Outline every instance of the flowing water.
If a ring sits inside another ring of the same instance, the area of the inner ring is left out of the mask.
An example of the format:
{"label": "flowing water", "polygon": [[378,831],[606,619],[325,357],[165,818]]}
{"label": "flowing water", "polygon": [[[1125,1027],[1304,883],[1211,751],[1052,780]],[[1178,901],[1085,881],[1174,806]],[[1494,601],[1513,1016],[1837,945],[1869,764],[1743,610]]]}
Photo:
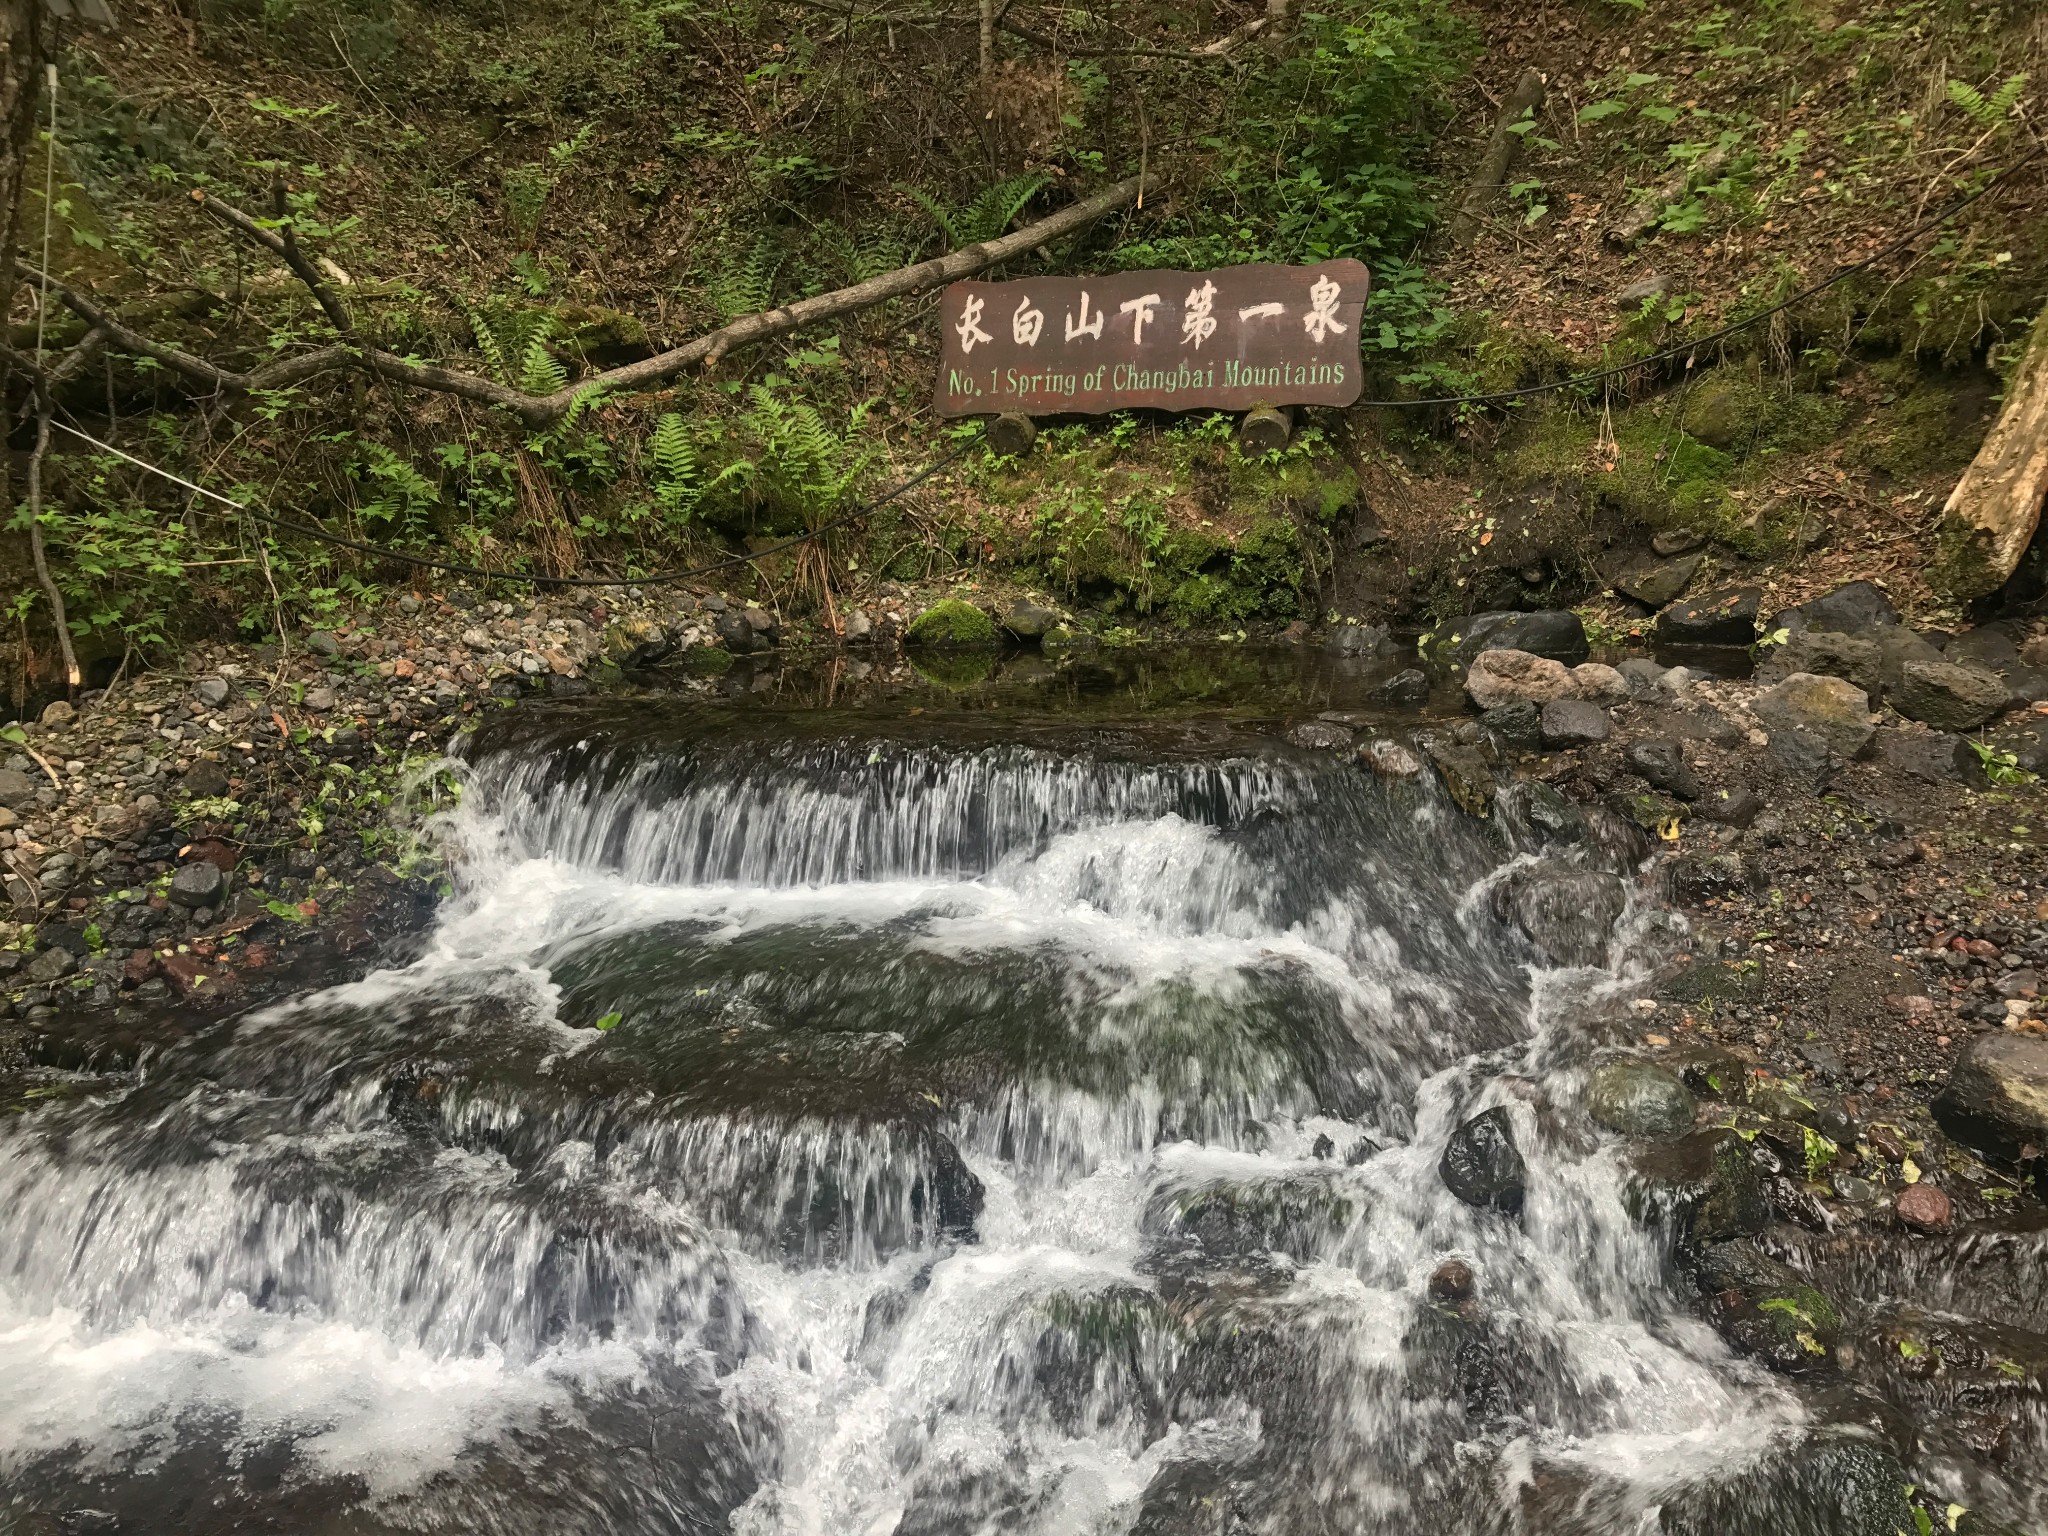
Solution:
{"label": "flowing water", "polygon": [[[1492,912],[1486,892],[1532,846],[1458,814],[1428,778],[1389,782],[1213,714],[1124,719],[959,710],[742,710],[680,706],[524,710],[467,749],[456,891],[417,961],[196,1031],[90,1095],[0,1124],[0,1464],[12,1510],[62,1513],[52,1530],[581,1533],[900,1533],[1653,1531],[1684,1488],[1736,1478],[1811,1433],[1807,1408],[1696,1322],[1666,1239],[1628,1215],[1622,1154],[1576,1107],[1596,1020],[1617,1013],[1672,924],[1632,898],[1598,968],[1548,969]],[[1457,1121],[1504,1105],[1531,1167],[1520,1219],[1461,1205],[1436,1170]],[[1430,1305],[1425,1282],[1450,1257],[1478,1275],[1478,1318]]]}

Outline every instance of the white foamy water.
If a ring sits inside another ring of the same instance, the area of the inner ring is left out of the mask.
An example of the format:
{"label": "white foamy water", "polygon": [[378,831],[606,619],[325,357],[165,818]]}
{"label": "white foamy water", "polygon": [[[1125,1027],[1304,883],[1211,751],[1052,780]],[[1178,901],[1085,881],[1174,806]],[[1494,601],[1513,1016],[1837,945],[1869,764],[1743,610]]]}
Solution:
{"label": "white foamy water", "polygon": [[[1303,1510],[1358,1531],[1494,1530],[1539,1473],[1585,1477],[1634,1520],[1676,1482],[1741,1465],[1800,1424],[1797,1407],[1688,1318],[1658,1240],[1628,1219],[1614,1149],[1554,1134],[1514,1081],[1574,1066],[1565,1015],[1623,984],[1612,971],[1540,972],[1477,897],[1508,853],[1426,790],[1283,760],[1125,766],[1000,748],[962,753],[855,747],[687,763],[590,758],[568,785],[548,760],[487,764],[456,823],[462,883],[419,962],[275,1008],[157,1058],[137,1082],[0,1127],[0,1472],[47,1508],[148,1509],[196,1488],[194,1531],[303,1497],[365,1529],[740,1533],[1119,1532],[1178,1497],[1234,1500],[1247,1530],[1297,1530]],[[1532,1171],[1523,1220],[1470,1210],[1444,1190],[1435,1163],[1458,1120],[1507,1104]],[[1460,1333],[1424,1302],[1430,1270],[1455,1255],[1479,1272],[1501,1388],[1483,1411],[1461,1383]]]}

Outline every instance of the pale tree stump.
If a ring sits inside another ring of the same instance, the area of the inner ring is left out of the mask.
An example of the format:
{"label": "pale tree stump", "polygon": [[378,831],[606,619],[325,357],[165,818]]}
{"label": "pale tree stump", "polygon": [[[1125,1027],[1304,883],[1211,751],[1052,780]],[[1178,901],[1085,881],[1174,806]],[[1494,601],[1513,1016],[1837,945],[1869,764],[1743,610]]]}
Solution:
{"label": "pale tree stump", "polygon": [[2030,344],[2014,376],[1998,419],[1945,505],[1939,562],[1944,585],[1957,597],[1987,597],[2011,578],[2038,528],[2048,490],[2048,308],[2034,322]]}
{"label": "pale tree stump", "polygon": [[1028,453],[1035,441],[1037,430],[1034,420],[1023,413],[1009,412],[997,416],[987,424],[985,434],[989,446],[1000,455],[1020,457]]}
{"label": "pale tree stump", "polygon": [[1284,449],[1291,437],[1291,415],[1286,409],[1260,404],[1248,411],[1242,419],[1237,437],[1241,453],[1251,458]]}

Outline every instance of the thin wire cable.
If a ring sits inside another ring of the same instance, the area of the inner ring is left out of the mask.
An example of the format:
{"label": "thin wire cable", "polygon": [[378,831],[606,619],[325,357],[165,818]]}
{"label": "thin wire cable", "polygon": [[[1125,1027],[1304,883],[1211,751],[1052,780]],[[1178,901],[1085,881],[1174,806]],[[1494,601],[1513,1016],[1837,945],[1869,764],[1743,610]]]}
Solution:
{"label": "thin wire cable", "polygon": [[[58,429],[136,466],[269,525],[336,546],[414,566],[482,579],[566,587],[672,584],[740,566],[804,544],[869,513],[910,491],[973,450],[971,439],[880,496],[813,529],[765,549],[734,556],[702,566],[633,578],[548,576],[499,570],[421,556],[333,533],[314,525],[271,514],[200,486],[62,422],[52,422]],[[1874,253],[1774,305],[1693,340],[1638,359],[1585,374],[1514,389],[1457,396],[1357,401],[1352,408],[1413,408],[1496,403],[1590,385],[1666,360],[1691,355],[1778,315],[1888,258],[1930,229],[1947,222],[1983,198],[2043,154],[2045,146],[2037,146],[1974,192],[1967,194]]]}
{"label": "thin wire cable", "polygon": [[644,586],[672,584],[732,568],[802,545],[872,512],[912,490],[978,446],[973,442],[964,443],[882,494],[803,533],[768,547],[700,566],[635,577],[563,577],[499,570],[423,556],[335,534],[308,523],[272,514],[199,485],[62,422],[52,422],[59,429],[88,444],[263,523],[333,545],[419,567],[484,579],[568,587]]}

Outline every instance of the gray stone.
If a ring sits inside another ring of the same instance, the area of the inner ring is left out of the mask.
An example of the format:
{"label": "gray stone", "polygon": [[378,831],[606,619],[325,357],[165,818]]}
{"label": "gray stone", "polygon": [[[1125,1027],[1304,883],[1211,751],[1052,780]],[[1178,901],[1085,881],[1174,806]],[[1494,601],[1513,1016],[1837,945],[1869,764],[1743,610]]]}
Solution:
{"label": "gray stone", "polygon": [[1632,309],[1641,305],[1647,300],[1659,297],[1668,292],[1673,284],[1669,274],[1652,273],[1631,283],[1614,294],[1614,302],[1618,308]]}
{"label": "gray stone", "polygon": [[1886,728],[1878,733],[1878,752],[1881,761],[1890,768],[1930,782],[1961,782],[1975,776],[1977,765],[1975,756],[1962,736],[1941,731]]}
{"label": "gray stone", "polygon": [[1926,662],[1942,662],[1943,653],[1917,632],[1903,625],[1880,628],[1875,633],[1881,653],[1880,667],[1883,684],[1888,689],[1896,689],[1902,679],[1904,667],[1909,663]]}
{"label": "gray stone", "polygon": [[306,643],[309,649],[316,654],[325,657],[334,657],[340,654],[340,644],[331,632],[324,630],[314,630],[308,634]]}
{"label": "gray stone", "polygon": [[1310,750],[1341,751],[1350,748],[1353,739],[1351,731],[1341,725],[1319,720],[1299,722],[1286,731],[1286,739],[1295,746]]}
{"label": "gray stone", "polygon": [[1875,732],[1866,692],[1843,678],[1796,672],[1751,701],[1752,713],[1774,736],[1782,732],[1804,732],[1819,739],[1835,754],[1848,761],[1860,758],[1869,748]]}
{"label": "gray stone", "polygon": [[1655,788],[1689,801],[1698,799],[1702,791],[1700,781],[1686,762],[1680,742],[1670,738],[1650,737],[1631,743],[1626,752],[1626,760],[1630,768]]}
{"label": "gray stone", "polygon": [[195,691],[202,702],[209,707],[217,708],[227,701],[231,687],[223,677],[207,677],[199,680],[195,687]]}
{"label": "gray stone", "polygon": [[1655,700],[1661,697],[1659,685],[1667,669],[1653,659],[1644,657],[1632,657],[1621,662],[1617,668],[1629,690],[1631,697],[1640,700]]}
{"label": "gray stone", "polygon": [[185,792],[195,798],[210,799],[226,795],[230,788],[229,776],[221,764],[202,757],[182,777],[181,786]]}
{"label": "gray stone", "polygon": [[1761,588],[1753,585],[1722,589],[1672,604],[1658,615],[1657,636],[1660,643],[1671,645],[1732,646],[1748,647],[1756,640],[1756,621],[1762,598]]}
{"label": "gray stone", "polygon": [[322,685],[309,690],[304,699],[305,706],[310,709],[323,712],[334,709],[337,702],[337,694],[334,688]]}
{"label": "gray stone", "polygon": [[1974,665],[1989,671],[2004,673],[2023,664],[2019,646],[2012,632],[1999,623],[1992,623],[1959,633],[1950,640],[1945,648],[1945,659],[1960,665]]}
{"label": "gray stone", "polygon": [[1937,1120],[1951,1137],[1995,1158],[2017,1161],[2032,1147],[2037,1155],[2048,1150],[2048,1036],[1996,1029],[1975,1038],[1951,1071],[1950,1079],[1931,1107]]}
{"label": "gray stone", "polygon": [[192,910],[216,905],[225,892],[227,884],[226,878],[217,866],[202,859],[180,867],[173,876],[167,895],[172,903]]}
{"label": "gray stone", "polygon": [[1653,536],[1651,543],[1653,552],[1662,558],[1680,555],[1701,547],[1705,541],[1702,535],[1689,528],[1678,528],[1660,531]]}
{"label": "gray stone", "polygon": [[0,806],[12,810],[22,810],[35,802],[37,782],[24,772],[13,768],[0,769]]}
{"label": "gray stone", "polygon": [[41,723],[47,727],[58,727],[67,726],[77,719],[77,711],[73,705],[63,700],[51,702],[43,711],[41,717]]}
{"label": "gray stone", "polygon": [[1622,1134],[1657,1139],[1674,1139],[1693,1130],[1696,1100],[1678,1077],[1648,1061],[1624,1059],[1604,1063],[1593,1073],[1587,1094],[1588,1113],[1597,1124]]}
{"label": "gray stone", "polygon": [[1442,733],[1434,731],[1419,737],[1418,744],[1437,770],[1454,803],[1469,815],[1484,819],[1490,815],[1497,786],[1491,767],[1475,748],[1455,741]]}
{"label": "gray stone", "polygon": [[750,655],[756,649],[757,639],[753,626],[748,622],[745,610],[729,609],[719,613],[714,625],[721,647],[735,655]]}
{"label": "gray stone", "polygon": [[1899,626],[1902,618],[1887,596],[1869,581],[1858,581],[1844,585],[1808,602],[1782,611],[1773,617],[1768,628],[1785,628],[1796,634],[1812,629],[1859,635],[1878,628]]}
{"label": "gray stone", "polygon": [[1796,728],[1771,731],[1767,753],[1787,781],[1818,793],[1843,765],[1843,758],[1831,750],[1826,740],[1813,732]]}
{"label": "gray stone", "polygon": [[1627,701],[1631,696],[1629,684],[1617,668],[1601,663],[1589,662],[1580,664],[1571,669],[1574,692],[1576,697],[1600,704],[1614,704]]}
{"label": "gray stone", "polygon": [[1515,649],[1487,649],[1473,658],[1464,674],[1464,687],[1473,704],[1483,711],[1514,702],[1543,703],[1568,697],[1575,691],[1570,671],[1556,660]]}
{"label": "gray stone", "polygon": [[1759,682],[1774,683],[1797,672],[1844,678],[1872,695],[1884,686],[1883,650],[1876,640],[1825,629],[1809,628],[1792,635],[1783,645],[1771,649],[1756,673]]}
{"label": "gray stone", "polygon": [[1567,610],[1535,612],[1494,611],[1446,621],[1422,638],[1417,647],[1431,664],[1459,669],[1469,667],[1474,657],[1487,650],[1517,650],[1574,666],[1590,657],[1590,648],[1581,619]]}
{"label": "gray stone", "polygon": [[1041,639],[1050,628],[1060,622],[1060,616],[1053,610],[1028,600],[1020,600],[1011,606],[1002,617],[1002,626],[1018,639]]}
{"label": "gray stone", "polygon": [[1697,553],[1670,560],[1640,560],[1625,567],[1614,576],[1612,586],[1624,595],[1651,608],[1661,608],[1681,597],[1693,580],[1704,558],[1704,554]]}
{"label": "gray stone", "polygon": [[1327,649],[1337,654],[1349,656],[1380,657],[1393,655],[1399,648],[1386,627],[1374,625],[1339,624],[1332,627],[1326,645]]}
{"label": "gray stone", "polygon": [[22,971],[23,980],[35,985],[47,985],[73,973],[77,968],[77,960],[72,954],[60,947],[53,946],[39,950]]}
{"label": "gray stone", "polygon": [[398,609],[402,616],[411,617],[417,615],[421,610],[422,605],[419,599],[409,594],[398,597],[397,604]]}
{"label": "gray stone", "polygon": [[1979,727],[2006,710],[2011,696],[2005,681],[1989,671],[1949,663],[1907,662],[1891,701],[1900,714],[1943,730],[1966,731]]}
{"label": "gray stone", "polygon": [[1461,1124],[1453,1133],[1439,1162],[1440,1177],[1452,1193],[1468,1205],[1499,1210],[1512,1215],[1520,1212],[1525,1194],[1526,1165],[1514,1141],[1512,1127],[1505,1108],[1495,1107]]}
{"label": "gray stone", "polygon": [[873,637],[874,629],[873,621],[865,609],[852,609],[846,613],[843,623],[843,637],[846,642],[852,644],[864,643]]}
{"label": "gray stone", "polygon": [[1544,744],[1548,747],[1562,749],[1575,748],[1606,741],[1611,733],[1610,721],[1606,711],[1596,704],[1581,699],[1556,699],[1542,705],[1541,731]]}

